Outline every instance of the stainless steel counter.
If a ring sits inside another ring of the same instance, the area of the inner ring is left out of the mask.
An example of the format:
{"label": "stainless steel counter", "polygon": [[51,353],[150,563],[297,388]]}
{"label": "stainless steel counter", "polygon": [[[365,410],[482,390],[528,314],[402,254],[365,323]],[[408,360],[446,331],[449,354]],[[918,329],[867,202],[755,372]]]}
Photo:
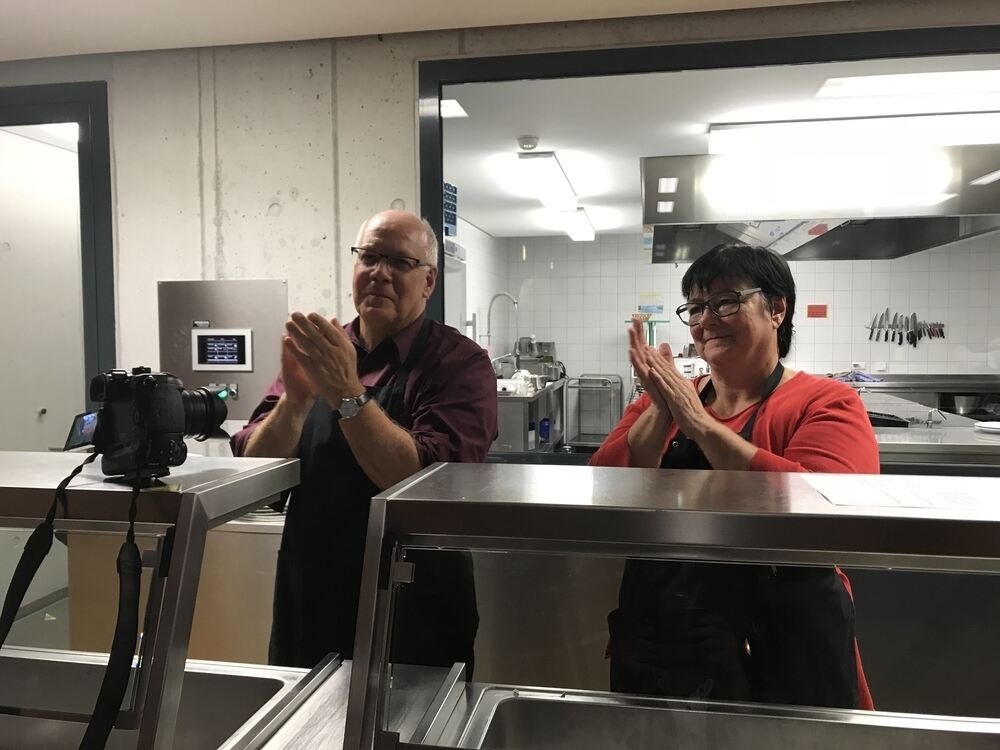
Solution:
{"label": "stainless steel counter", "polygon": [[[516,452],[550,452],[563,441],[563,404],[566,379],[549,382],[542,388],[529,395],[507,395],[498,391],[497,397],[498,415],[498,435],[491,448],[493,453]],[[543,437],[541,426],[544,419],[548,424],[549,434]]]}
{"label": "stainless steel counter", "polygon": [[880,374],[881,382],[848,383],[854,387],[877,391],[905,391],[971,393],[1000,393],[1000,376],[985,374],[957,375],[919,374]]}
{"label": "stainless steel counter", "polygon": [[[911,471],[922,473],[952,474],[961,469],[963,473],[989,475],[1000,473],[1000,437],[975,430],[976,420],[954,414],[940,414],[936,412],[930,416],[937,424],[930,426],[915,424],[907,428],[887,427],[874,427],[883,473]],[[929,407],[905,398],[887,393],[863,390],[859,393],[868,411],[887,413],[904,419],[927,420]]]}

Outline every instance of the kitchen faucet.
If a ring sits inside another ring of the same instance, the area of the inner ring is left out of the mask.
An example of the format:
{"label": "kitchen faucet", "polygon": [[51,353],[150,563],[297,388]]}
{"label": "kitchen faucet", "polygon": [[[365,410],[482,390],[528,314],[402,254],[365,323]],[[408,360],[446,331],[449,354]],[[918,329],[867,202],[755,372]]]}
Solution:
{"label": "kitchen faucet", "polygon": [[[927,417],[924,424],[929,428],[935,425],[941,424],[947,419],[947,415],[938,408],[932,408],[928,410]],[[943,418],[939,420],[933,419],[934,412],[936,412]]]}
{"label": "kitchen faucet", "polygon": [[515,315],[515,335],[514,340],[517,341],[517,314],[518,300],[513,296],[506,292],[499,292],[490,299],[487,316],[487,331],[485,335],[487,347],[489,347],[491,342],[491,334],[492,330],[491,323],[491,318],[493,306],[496,300],[501,297],[505,297],[510,300],[513,304]]}

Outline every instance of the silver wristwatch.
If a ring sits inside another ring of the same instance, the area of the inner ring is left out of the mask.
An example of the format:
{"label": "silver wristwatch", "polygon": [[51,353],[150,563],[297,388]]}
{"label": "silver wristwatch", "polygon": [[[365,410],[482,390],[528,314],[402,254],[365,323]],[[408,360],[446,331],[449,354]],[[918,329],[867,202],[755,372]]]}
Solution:
{"label": "silver wristwatch", "polygon": [[340,403],[339,412],[342,419],[349,419],[355,416],[365,404],[374,398],[366,391],[356,397],[350,398],[343,398]]}

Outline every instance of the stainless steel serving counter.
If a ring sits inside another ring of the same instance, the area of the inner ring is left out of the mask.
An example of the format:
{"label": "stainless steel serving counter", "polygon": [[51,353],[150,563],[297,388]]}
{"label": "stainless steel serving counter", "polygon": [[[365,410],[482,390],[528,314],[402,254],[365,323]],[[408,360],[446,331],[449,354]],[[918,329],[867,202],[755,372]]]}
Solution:
{"label": "stainless steel serving counter", "polygon": [[[393,668],[386,664],[395,588],[420,577],[420,563],[406,562],[408,548],[493,552],[501,565],[508,561],[510,591],[538,584],[517,577],[516,561],[526,556],[601,559],[642,558],[784,565],[855,566],[904,571],[1000,573],[1000,489],[1000,479],[928,480],[888,476],[819,475],[826,481],[800,474],[511,465],[436,464],[374,498],[372,502],[344,747],[359,750],[397,741],[383,731],[384,707],[395,703]],[[427,742],[467,748],[661,748],[666,738],[683,739],[691,747],[814,748],[852,745],[894,748],[991,748],[1000,746],[1000,722],[989,719],[964,719],[889,713],[670,700],[584,690],[562,682],[545,689],[482,677],[477,663],[477,683],[456,682],[455,691],[433,701],[441,707],[425,725]],[[512,594],[503,602],[513,610],[523,599]]]}
{"label": "stainless steel serving counter", "polygon": [[[152,538],[143,556],[143,566],[157,571],[151,577],[133,690],[120,713],[115,731],[135,729],[139,748],[173,748],[190,634],[207,531],[277,498],[280,492],[299,484],[298,460],[278,459],[245,459],[192,456],[181,466],[173,468],[160,485],[141,491],[136,502],[136,535]],[[35,526],[52,505],[55,487],[86,457],[79,453],[0,452],[0,525],[10,527]],[[126,531],[132,489],[126,485],[109,481],[95,464],[88,464],[69,485],[53,526],[59,531],[122,534]],[[33,706],[0,702],[3,713],[26,717],[37,724],[29,732],[40,737],[70,720],[78,727],[88,719],[93,697],[87,710],[62,708],[59,717],[31,714]],[[66,661],[59,681],[73,682],[87,666]]]}
{"label": "stainless steel serving counter", "polygon": [[[804,475],[795,473],[438,463],[375,498],[386,507],[385,532],[418,541],[420,546],[465,544],[473,549],[491,549],[490,539],[514,539],[518,549],[588,549],[595,543],[609,553],[642,554],[645,546],[684,549],[687,557],[746,562],[757,560],[914,567],[930,570],[1000,570],[1000,505],[972,509],[955,506],[927,507],[923,499],[912,508],[902,501],[891,506],[865,503],[863,496],[850,504],[836,504],[811,486]],[[862,494],[876,484],[898,491],[905,499],[911,479],[900,477],[843,477],[846,483],[857,481]],[[980,478],[982,491],[989,497],[1000,497],[1000,480]],[[567,525],[569,509],[577,523]]]}

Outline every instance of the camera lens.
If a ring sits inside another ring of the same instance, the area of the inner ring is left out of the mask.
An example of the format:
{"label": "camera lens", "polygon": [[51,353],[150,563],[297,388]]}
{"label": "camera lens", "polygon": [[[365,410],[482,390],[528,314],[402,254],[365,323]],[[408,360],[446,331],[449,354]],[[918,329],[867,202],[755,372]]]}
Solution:
{"label": "camera lens", "polygon": [[181,395],[184,408],[185,424],[184,430],[186,436],[192,436],[197,440],[204,440],[218,430],[227,415],[227,407],[225,401],[210,389],[202,387],[191,390],[182,390]]}

